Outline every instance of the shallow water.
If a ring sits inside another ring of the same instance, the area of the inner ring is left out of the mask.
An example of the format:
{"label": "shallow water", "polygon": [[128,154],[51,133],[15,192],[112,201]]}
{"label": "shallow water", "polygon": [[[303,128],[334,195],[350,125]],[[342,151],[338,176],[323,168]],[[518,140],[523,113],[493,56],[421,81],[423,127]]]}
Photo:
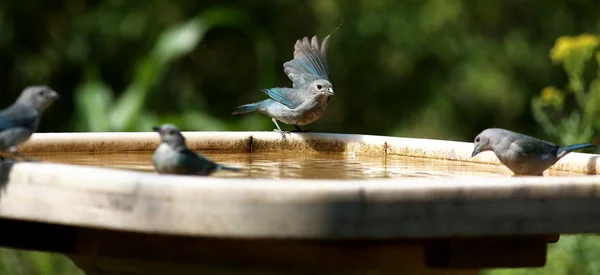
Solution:
{"label": "shallow water", "polygon": [[[237,173],[225,171],[220,171],[214,174],[215,177],[243,177],[276,179],[281,178],[328,179],[363,179],[416,177],[417,178],[450,178],[460,176],[476,176],[499,177],[512,176],[512,172],[503,166],[474,164],[456,161],[406,157],[394,155],[376,157],[370,156],[355,156],[338,153],[309,153],[285,152],[233,153],[203,152],[204,155],[216,162],[236,167],[242,168],[241,172]],[[48,162],[95,166],[143,171],[154,172],[151,160],[152,152],[138,153],[86,153],[61,154],[49,153],[27,155],[33,158]],[[574,175],[573,173],[554,171],[546,171],[546,176],[561,176]]]}

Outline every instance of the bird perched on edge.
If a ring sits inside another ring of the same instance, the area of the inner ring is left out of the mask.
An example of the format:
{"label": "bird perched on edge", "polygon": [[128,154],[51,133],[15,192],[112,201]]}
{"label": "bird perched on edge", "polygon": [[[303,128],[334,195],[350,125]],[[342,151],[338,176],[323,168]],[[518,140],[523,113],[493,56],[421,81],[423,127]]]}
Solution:
{"label": "bird perched on edge", "polygon": [[177,127],[171,124],[165,124],[161,126],[153,127],[153,130],[159,133],[161,141],[160,145],[155,151],[152,158],[153,164],[158,173],[165,174],[196,175],[200,175],[204,176],[209,175],[218,170],[222,170],[239,171],[239,169],[222,165],[215,163],[201,155],[194,152],[187,148],[185,138]]}
{"label": "bird perched on edge", "polygon": [[31,159],[18,153],[17,147],[29,139],[37,130],[44,110],[60,97],[58,93],[46,86],[41,85],[39,86],[29,86],[24,89],[16,101],[10,106],[0,112],[0,151],[7,151],[15,156],[19,156],[27,160]]}
{"label": "bird perched on edge", "polygon": [[320,47],[317,35],[309,41],[308,37],[297,40],[294,49],[294,59],[283,63],[284,71],[293,83],[293,88],[281,87],[262,89],[270,98],[259,102],[247,104],[240,106],[232,113],[233,115],[257,112],[268,115],[278,128],[274,130],[281,133],[284,139],[287,131],[282,131],[276,120],[292,125],[300,132],[307,132],[299,127],[313,123],[323,115],[329,103],[330,96],[334,95],[332,84],[329,79],[329,68],[327,62],[327,48],[330,35],[324,38]]}
{"label": "bird perched on edge", "polygon": [[472,157],[484,151],[493,151],[500,161],[502,163],[517,175],[542,175],[544,171],[570,152],[580,149],[596,146],[592,144],[578,144],[560,147],[552,143],[522,134],[499,128],[488,128],[477,135],[474,141],[474,150],[472,153]]}

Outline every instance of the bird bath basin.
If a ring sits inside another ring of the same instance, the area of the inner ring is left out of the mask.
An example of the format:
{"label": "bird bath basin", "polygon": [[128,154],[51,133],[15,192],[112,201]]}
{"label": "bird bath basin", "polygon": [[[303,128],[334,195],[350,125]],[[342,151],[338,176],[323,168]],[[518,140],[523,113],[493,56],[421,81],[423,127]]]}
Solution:
{"label": "bird bath basin", "polygon": [[547,243],[556,242],[560,233],[600,233],[600,182],[597,155],[578,153],[568,154],[541,177],[515,177],[488,151],[471,159],[472,143],[376,136],[309,133],[292,135],[283,140],[279,134],[270,132],[183,132],[190,148],[218,162],[243,168],[241,173],[221,171],[209,177],[157,175],[151,167],[151,155],[160,140],[156,133],[37,133],[19,151],[43,163],[0,163],[0,179],[3,189],[0,205],[0,225],[6,233],[0,234],[0,246],[64,253],[88,274],[366,274],[477,274],[479,269],[501,267],[535,267],[545,265]]}

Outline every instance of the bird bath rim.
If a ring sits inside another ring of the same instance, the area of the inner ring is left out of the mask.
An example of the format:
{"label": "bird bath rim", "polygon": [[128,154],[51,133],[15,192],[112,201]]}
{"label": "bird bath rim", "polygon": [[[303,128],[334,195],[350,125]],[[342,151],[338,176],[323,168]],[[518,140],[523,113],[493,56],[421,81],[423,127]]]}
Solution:
{"label": "bird bath rim", "polygon": [[[50,163],[18,163],[11,167],[7,183],[0,199],[0,218],[42,222],[106,229],[160,234],[215,237],[253,238],[344,239],[434,238],[460,236],[467,237],[600,232],[600,176],[538,177],[459,177],[447,179],[413,179],[321,180],[289,179],[251,179],[162,175],[153,173]],[[390,154],[471,162],[489,165],[501,165],[493,154],[487,151],[471,159],[472,143],[440,140],[362,135],[311,133],[291,134],[284,141],[280,134],[272,132],[183,132],[191,150],[226,150],[230,152],[253,152],[278,150],[311,151],[332,151],[353,154]],[[20,148],[20,152],[85,152],[154,151],[160,140],[155,132],[121,133],[37,133]],[[570,153],[551,168],[591,174],[598,171],[597,154]]]}
{"label": "bird bath rim", "polygon": [[[333,152],[360,155],[396,155],[410,157],[437,159],[503,166],[491,151],[481,153],[475,157],[471,157],[473,146],[472,142],[466,142],[420,138],[412,138],[370,135],[348,134],[310,133],[294,133],[286,135],[286,139],[282,139],[280,134],[273,132],[249,132],[205,131],[197,132],[181,131],[187,140],[187,144],[190,149],[197,151],[207,150],[243,153],[284,150],[299,152]],[[155,132],[75,132],[73,133],[36,133],[24,144],[19,149],[20,153],[37,152],[136,152],[142,151],[153,152],[161,142]],[[566,171],[585,174],[600,174],[600,163],[597,159],[599,155],[575,152],[571,152],[547,170]]]}

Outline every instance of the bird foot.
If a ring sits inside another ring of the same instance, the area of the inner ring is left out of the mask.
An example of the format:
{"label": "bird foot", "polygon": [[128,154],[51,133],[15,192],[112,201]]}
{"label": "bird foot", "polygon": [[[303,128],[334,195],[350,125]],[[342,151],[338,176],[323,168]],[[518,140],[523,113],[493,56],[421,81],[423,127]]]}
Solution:
{"label": "bird foot", "polygon": [[286,137],[285,135],[287,134],[291,134],[291,132],[289,131],[285,131],[277,129],[272,130],[275,132],[277,132],[281,134],[283,139],[287,138]]}

